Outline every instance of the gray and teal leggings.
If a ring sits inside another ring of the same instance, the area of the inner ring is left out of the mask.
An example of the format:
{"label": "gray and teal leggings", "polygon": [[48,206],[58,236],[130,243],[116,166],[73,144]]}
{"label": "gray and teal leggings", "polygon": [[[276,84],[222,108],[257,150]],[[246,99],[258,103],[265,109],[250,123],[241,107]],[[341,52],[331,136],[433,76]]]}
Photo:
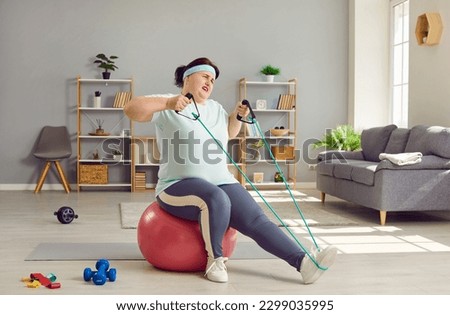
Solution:
{"label": "gray and teal leggings", "polygon": [[217,186],[199,178],[186,178],[170,186],[157,196],[157,200],[162,209],[175,216],[200,223],[202,235],[205,242],[205,248],[209,257],[217,258],[222,256],[222,241],[227,228],[231,227],[256,241],[258,245],[268,252],[284,260],[298,270],[301,262],[305,254],[298,245],[290,238],[275,224],[270,220],[248,192],[241,184],[227,184]]}

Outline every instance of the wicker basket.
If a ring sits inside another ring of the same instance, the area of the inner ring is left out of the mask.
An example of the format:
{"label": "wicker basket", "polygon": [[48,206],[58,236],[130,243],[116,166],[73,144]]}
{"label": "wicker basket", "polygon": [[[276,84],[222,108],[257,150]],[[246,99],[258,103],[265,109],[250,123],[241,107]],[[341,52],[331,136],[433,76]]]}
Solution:
{"label": "wicker basket", "polygon": [[294,146],[272,146],[271,149],[273,155],[276,160],[291,160],[295,158],[294,153]]}
{"label": "wicker basket", "polygon": [[108,167],[107,165],[95,164],[81,164],[80,167],[80,183],[85,184],[107,184],[108,182]]}
{"label": "wicker basket", "polygon": [[271,130],[270,128],[270,134],[273,136],[279,137],[284,136],[286,136],[289,132],[291,130],[287,129],[276,129],[272,128]]}

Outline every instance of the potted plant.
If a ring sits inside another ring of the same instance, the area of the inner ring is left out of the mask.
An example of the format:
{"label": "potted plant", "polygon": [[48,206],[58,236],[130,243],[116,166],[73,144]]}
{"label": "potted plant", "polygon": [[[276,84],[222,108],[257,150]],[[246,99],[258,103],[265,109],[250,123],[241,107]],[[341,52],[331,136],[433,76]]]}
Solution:
{"label": "potted plant", "polygon": [[104,69],[102,73],[103,79],[109,79],[111,73],[108,71],[116,71],[114,70],[119,68],[115,65],[115,64],[114,60],[119,58],[118,57],[113,55],[108,57],[105,54],[101,53],[96,55],[96,59],[97,58],[93,63],[98,64],[98,67]]}
{"label": "potted plant", "polygon": [[261,154],[260,150],[263,146],[264,148],[264,141],[261,139],[259,139],[259,140],[250,144],[250,148],[254,149],[252,153],[253,153],[253,158],[254,160],[258,160],[260,158]]}
{"label": "potted plant", "polygon": [[122,158],[122,152],[120,150],[114,149],[112,152],[113,156],[113,159],[116,160],[120,161]]}
{"label": "potted plant", "polygon": [[97,128],[95,132],[97,134],[103,134],[105,133],[103,127],[104,120],[102,119],[96,119],[97,124]]}
{"label": "potted plant", "polygon": [[280,73],[280,69],[275,67],[271,65],[267,65],[260,69],[260,71],[261,73],[266,76],[266,81],[269,82],[273,82],[274,78],[275,75],[279,75]]}
{"label": "potted plant", "polygon": [[321,140],[314,143],[314,148],[325,147],[326,150],[336,150],[353,151],[357,150],[361,148],[361,135],[354,131],[353,127],[349,125],[339,125],[334,129],[328,130]]}

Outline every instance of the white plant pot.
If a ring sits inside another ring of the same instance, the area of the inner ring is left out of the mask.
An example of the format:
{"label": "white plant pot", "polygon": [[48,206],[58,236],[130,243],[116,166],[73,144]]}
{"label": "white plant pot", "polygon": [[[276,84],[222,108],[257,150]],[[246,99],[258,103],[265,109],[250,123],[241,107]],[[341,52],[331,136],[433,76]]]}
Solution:
{"label": "white plant pot", "polygon": [[122,160],[122,155],[113,155],[113,159],[118,161]]}
{"label": "white plant pot", "polygon": [[266,75],[265,78],[266,78],[266,82],[274,82],[274,77],[276,76],[272,75]]}

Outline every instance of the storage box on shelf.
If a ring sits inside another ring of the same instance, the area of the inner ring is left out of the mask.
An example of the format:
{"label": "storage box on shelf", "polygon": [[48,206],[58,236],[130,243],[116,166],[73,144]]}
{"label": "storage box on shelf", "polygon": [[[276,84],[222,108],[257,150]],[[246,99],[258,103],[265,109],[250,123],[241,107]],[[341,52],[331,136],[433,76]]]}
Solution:
{"label": "storage box on shelf", "polygon": [[[126,117],[123,111],[123,107],[133,94],[133,79],[116,79],[112,80],[94,79],[84,79],[78,76],[76,81],[77,85],[77,187],[79,192],[82,188],[119,188],[132,189],[132,179],[131,159],[132,153],[131,140],[133,132],[133,122]],[[115,155],[115,150],[120,151],[120,160]]]}
{"label": "storage box on shelf", "polygon": [[295,146],[283,146],[279,145],[281,146],[272,146],[271,149],[272,154],[277,161],[280,160],[292,160],[295,158],[294,147]]}
{"label": "storage box on shelf", "polygon": [[[297,119],[296,115],[297,97],[297,78],[282,82],[270,82],[250,81],[245,78],[239,79],[239,100],[247,99],[251,105],[264,136],[271,147],[271,151],[281,169],[291,188],[295,188],[296,180],[296,170],[295,149],[297,138]],[[255,154],[255,148],[254,144],[261,139],[260,131],[256,125],[249,124],[245,124],[241,146],[243,151],[242,158],[242,168],[245,172],[248,178],[252,178],[254,173],[262,173],[265,179],[261,182],[253,184],[259,188],[285,188],[284,183],[275,180],[275,174],[277,171],[274,167],[274,163],[271,159],[270,152],[266,149],[258,150],[260,154]],[[249,187],[251,186],[243,179],[241,183]]]}
{"label": "storage box on shelf", "polygon": [[108,184],[108,165],[102,164],[80,164],[80,181],[79,179],[80,184]]}

